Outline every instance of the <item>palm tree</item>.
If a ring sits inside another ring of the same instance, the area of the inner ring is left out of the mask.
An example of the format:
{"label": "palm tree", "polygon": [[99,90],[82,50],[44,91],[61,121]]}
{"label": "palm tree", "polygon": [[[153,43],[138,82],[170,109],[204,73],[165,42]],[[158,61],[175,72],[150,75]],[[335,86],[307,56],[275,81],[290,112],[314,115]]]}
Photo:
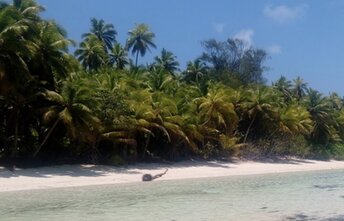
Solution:
{"label": "palm tree", "polygon": [[301,98],[305,96],[307,88],[307,83],[305,83],[303,79],[299,77],[297,77],[294,81],[293,79],[294,85],[293,90],[294,94],[296,97],[299,102]]}
{"label": "palm tree", "polygon": [[334,92],[335,93],[331,93],[329,97],[329,100],[332,104],[332,108],[338,111],[339,111],[343,108],[344,104],[344,102],[343,98],[341,98],[338,94]]}
{"label": "palm tree", "polygon": [[335,120],[337,123],[336,128],[342,141],[344,140],[344,109],[339,110],[341,111],[336,112],[335,116]]}
{"label": "palm tree", "polygon": [[186,81],[190,81],[195,82],[198,84],[200,79],[204,78],[205,73],[206,75],[207,68],[204,62],[199,59],[196,59],[196,60],[188,62],[186,71],[184,73],[184,78]]}
{"label": "palm tree", "polygon": [[116,37],[117,33],[114,27],[114,25],[110,24],[106,24],[104,20],[102,19],[98,20],[95,18],[91,18],[91,28],[89,33],[86,33],[82,35],[82,37],[87,39],[88,38],[92,35],[95,35],[98,39],[99,41],[103,42],[103,43],[108,50],[112,50],[113,46],[113,45],[116,41]]}
{"label": "palm tree", "polygon": [[334,138],[338,135],[335,129],[337,123],[335,120],[334,110],[331,106],[331,104],[327,98],[317,91],[312,89],[308,89],[308,95],[305,102],[307,108],[309,112],[314,123],[314,126],[311,135],[312,141],[318,144],[327,144],[330,140]]}
{"label": "palm tree", "polygon": [[13,5],[12,5],[20,14],[23,18],[33,21],[40,21],[41,19],[39,15],[38,15],[39,13],[44,11],[45,9],[44,7],[37,4],[35,0],[13,0]]}
{"label": "palm tree", "polygon": [[107,60],[107,55],[104,49],[104,44],[95,36],[91,35],[82,42],[80,44],[79,48],[75,51],[75,55],[85,68],[85,69],[92,70],[96,70],[100,68],[102,66],[106,64]]}
{"label": "palm tree", "polygon": [[90,138],[85,135],[89,135],[98,130],[100,123],[99,119],[94,114],[91,108],[91,106],[94,110],[98,103],[93,99],[89,88],[80,82],[65,82],[60,94],[54,91],[47,90],[41,94],[48,101],[52,104],[46,108],[43,117],[43,122],[50,127],[49,128],[46,133],[45,137],[42,142],[32,155],[35,157],[44,145],[58,124],[62,123],[66,127],[68,138],[85,140]]}
{"label": "palm tree", "polygon": [[258,117],[264,120],[264,124],[268,124],[266,121],[274,121],[277,117],[277,112],[279,105],[279,99],[277,95],[274,91],[267,87],[257,87],[259,88],[247,90],[244,96],[245,101],[240,105],[241,110],[246,114],[250,122],[248,126],[244,136],[243,143],[245,143],[249,135],[251,129]]}
{"label": "palm tree", "polygon": [[148,82],[149,88],[153,91],[167,91],[171,85],[173,79],[169,73],[165,70],[161,68],[156,67],[152,67],[154,68],[149,72],[148,78]]}
{"label": "palm tree", "polygon": [[305,107],[299,105],[293,104],[286,106],[280,110],[280,122],[279,120],[278,130],[279,130],[283,133],[292,134],[290,135],[296,134],[300,134],[309,135],[312,130],[313,124],[312,119],[311,121],[311,116]]}
{"label": "palm tree", "polygon": [[54,22],[42,22],[37,25],[38,30],[38,35],[34,39],[37,50],[34,57],[34,61],[30,65],[34,74],[38,74],[39,80],[43,81],[43,80],[47,81],[54,86],[54,74],[59,77],[63,78],[67,77],[69,73],[73,70],[73,60],[72,56],[68,52],[68,46],[74,43],[70,40],[66,39],[63,35],[64,31],[59,28]]}
{"label": "palm tree", "polygon": [[187,133],[184,129],[188,129],[186,128],[193,129],[184,124],[185,120],[182,116],[178,115],[178,107],[175,99],[171,96],[165,93],[159,92],[154,92],[152,96],[153,100],[152,106],[154,110],[154,115],[155,113],[154,119],[155,125],[158,125],[157,128],[164,133],[167,139],[168,146],[170,146],[169,152],[171,159],[178,152],[177,149],[179,147],[185,146],[195,150],[196,146],[189,138],[187,134],[191,134],[191,130]]}
{"label": "palm tree", "polygon": [[162,49],[160,57],[156,56],[155,59],[155,64],[156,66],[165,70],[171,74],[174,75],[175,72],[179,70],[178,65],[179,67],[179,63],[176,59],[176,57],[172,52],[165,50],[167,49]]}
{"label": "palm tree", "polygon": [[285,101],[286,102],[290,102],[292,98],[292,85],[290,81],[285,78],[287,77],[281,76],[277,81],[273,83],[273,87],[277,90],[281,92]]}
{"label": "palm tree", "polygon": [[156,48],[156,46],[153,41],[155,34],[149,30],[149,26],[145,24],[137,24],[134,29],[130,30],[128,33],[129,36],[127,40],[126,47],[129,51],[131,48],[132,54],[136,54],[135,66],[137,66],[139,53],[143,57],[148,49],[150,52],[150,47],[155,48]]}
{"label": "palm tree", "polygon": [[11,6],[3,6],[0,11],[0,96],[5,96],[16,93],[28,82],[34,79],[29,69],[28,61],[34,57],[37,51],[37,47],[31,39],[25,38],[33,35],[29,33],[29,27],[34,24],[23,17],[15,7]]}
{"label": "palm tree", "polygon": [[201,119],[202,125],[206,125],[207,127],[216,129],[227,135],[233,135],[235,129],[237,128],[239,119],[235,111],[235,107],[233,103],[232,103],[228,94],[229,91],[218,87],[216,86],[211,87],[207,95],[203,97],[196,99],[197,104],[198,102],[199,115]]}
{"label": "palm tree", "polygon": [[111,51],[111,52],[109,55],[110,59],[109,60],[110,64],[115,64],[116,69],[124,69],[125,66],[129,64],[128,54],[127,53],[125,49],[118,43],[116,43]]}

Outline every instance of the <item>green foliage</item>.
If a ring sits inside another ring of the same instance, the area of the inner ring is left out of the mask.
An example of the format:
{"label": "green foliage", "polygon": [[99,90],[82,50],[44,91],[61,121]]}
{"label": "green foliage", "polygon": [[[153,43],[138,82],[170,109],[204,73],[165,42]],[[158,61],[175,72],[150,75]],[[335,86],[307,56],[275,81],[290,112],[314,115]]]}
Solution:
{"label": "green foliage", "polygon": [[208,40],[203,42],[202,44],[205,50],[200,59],[212,66],[213,70],[211,77],[215,79],[223,79],[232,80],[232,79],[240,81],[240,83],[245,85],[253,83],[259,84],[264,82],[263,73],[265,67],[262,65],[267,57],[267,53],[261,49],[257,49],[247,46],[242,40],[229,38],[227,41],[217,41],[213,39]]}
{"label": "green foliage", "polygon": [[342,144],[334,144],[333,146],[332,144],[331,151],[331,157],[332,157],[337,160],[344,160],[344,145]]}

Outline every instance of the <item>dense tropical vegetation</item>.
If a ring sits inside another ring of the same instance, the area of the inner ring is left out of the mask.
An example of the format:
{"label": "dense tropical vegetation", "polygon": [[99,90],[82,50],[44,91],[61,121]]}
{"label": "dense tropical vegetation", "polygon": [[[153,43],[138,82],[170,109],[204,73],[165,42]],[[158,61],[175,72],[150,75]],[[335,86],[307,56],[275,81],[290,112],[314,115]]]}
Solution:
{"label": "dense tropical vegetation", "polygon": [[[344,158],[344,100],[336,93],[326,96],[308,86],[301,77],[291,81],[282,77],[271,85],[267,84],[263,76],[265,69],[264,62],[268,54],[263,50],[248,46],[238,39],[229,39],[225,41],[207,40],[202,43],[205,52],[193,61],[188,62],[185,70],[181,70],[177,58],[172,52],[165,49],[149,65],[139,65],[139,58],[156,47],[154,40],[155,35],[146,24],[138,24],[128,32],[128,38],[124,45],[116,41],[115,26],[92,17],[90,31],[82,35],[82,42],[78,45],[67,38],[66,31],[53,21],[42,19],[39,14],[45,9],[32,0],[14,0],[12,4],[1,2],[0,7],[0,159],[2,163],[14,162],[65,161],[71,162],[84,161],[116,164],[132,160],[170,159],[175,160],[195,156],[206,158],[229,156],[257,157],[262,156],[291,155],[301,157]],[[73,55],[67,51],[71,45],[77,47]]]}

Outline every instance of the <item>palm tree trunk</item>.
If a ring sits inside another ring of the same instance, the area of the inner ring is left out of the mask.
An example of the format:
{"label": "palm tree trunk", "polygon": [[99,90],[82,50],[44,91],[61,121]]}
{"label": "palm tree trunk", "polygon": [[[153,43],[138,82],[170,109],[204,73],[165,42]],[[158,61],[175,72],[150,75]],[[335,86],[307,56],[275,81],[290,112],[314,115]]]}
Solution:
{"label": "palm tree trunk", "polygon": [[15,157],[17,153],[18,141],[18,114],[17,112],[17,116],[15,120],[15,129],[14,134],[15,132],[14,137],[14,145],[11,155],[12,159],[13,158]]}
{"label": "palm tree trunk", "polygon": [[34,157],[36,157],[39,152],[48,139],[55,128],[59,122],[60,120],[60,118],[58,118],[53,125],[49,130],[46,136],[43,141],[34,153],[33,156]]}
{"label": "palm tree trunk", "polygon": [[137,68],[138,61],[139,51],[137,51],[136,56],[136,60],[135,65]]}
{"label": "palm tree trunk", "polygon": [[98,141],[96,141],[91,144],[91,149],[92,153],[91,154],[91,158],[92,164],[98,164],[99,160],[98,159],[98,151],[97,147]]}
{"label": "palm tree trunk", "polygon": [[142,159],[146,158],[145,157],[145,154],[148,148],[149,142],[150,142],[151,134],[148,134],[147,140],[146,140],[145,144],[141,158]]}
{"label": "palm tree trunk", "polygon": [[256,118],[257,114],[255,112],[254,116],[251,121],[249,126],[247,130],[244,138],[243,143],[246,143],[247,138],[249,134],[251,128]]}

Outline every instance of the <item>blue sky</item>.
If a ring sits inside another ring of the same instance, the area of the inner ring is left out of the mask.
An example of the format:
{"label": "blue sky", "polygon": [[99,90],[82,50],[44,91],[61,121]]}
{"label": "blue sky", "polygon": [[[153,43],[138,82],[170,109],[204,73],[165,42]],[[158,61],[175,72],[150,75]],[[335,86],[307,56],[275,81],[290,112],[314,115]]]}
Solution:
{"label": "blue sky", "polygon": [[183,67],[185,67],[186,62],[194,59],[202,53],[201,41],[211,38],[219,40],[236,37],[244,40],[255,47],[266,49],[270,56],[265,65],[271,68],[264,74],[270,83],[283,75],[291,79],[301,76],[313,88],[317,89],[326,94],[335,91],[344,96],[344,0],[311,0],[307,1],[295,0],[282,1],[274,0],[143,0],[37,0],[47,9],[42,16],[55,20],[67,30],[70,38],[80,43],[81,34],[89,31],[91,17],[102,18],[108,23],[114,24],[118,34],[117,38],[119,42],[124,43],[128,32],[137,23],[147,23],[156,35],[155,43],[158,47],[145,57],[142,62],[150,62],[164,48],[174,53]]}

